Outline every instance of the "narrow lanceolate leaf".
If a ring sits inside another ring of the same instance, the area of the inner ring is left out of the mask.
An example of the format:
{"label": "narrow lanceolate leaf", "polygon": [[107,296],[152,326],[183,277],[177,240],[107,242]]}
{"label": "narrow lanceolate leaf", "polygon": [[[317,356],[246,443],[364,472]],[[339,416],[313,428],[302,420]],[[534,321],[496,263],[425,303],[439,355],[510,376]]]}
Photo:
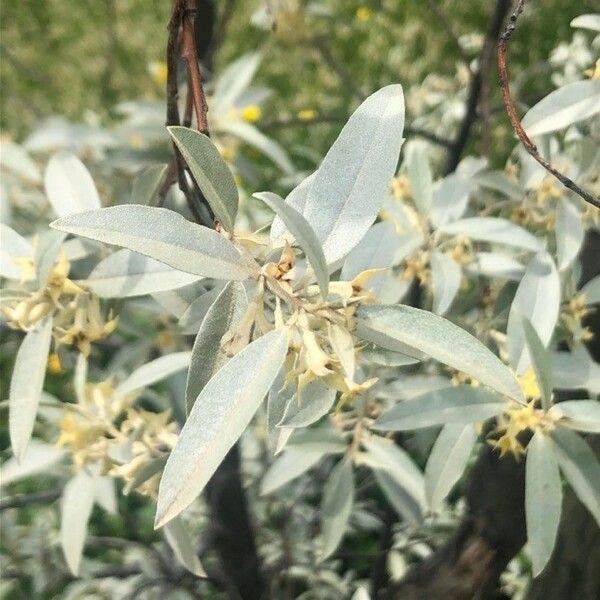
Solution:
{"label": "narrow lanceolate leaf", "polygon": [[600,112],[600,80],[593,79],[574,82],[561,87],[548,95],[527,112],[522,121],[523,126],[529,136],[537,136],[565,128],[574,123],[591,117]]}
{"label": "narrow lanceolate leaf", "polygon": [[577,256],[583,243],[585,232],[581,214],[573,202],[565,198],[561,198],[558,203],[556,213],[556,233],[557,259],[558,269],[562,270],[570,266]]}
{"label": "narrow lanceolate leaf", "polygon": [[533,566],[533,573],[534,577],[540,574],[549,560],[553,550],[560,520],[562,500],[562,489],[554,442],[540,431],[536,431],[528,446],[526,464],[525,506],[527,529],[527,534]]}
{"label": "narrow lanceolate leaf", "polygon": [[587,304],[595,304],[600,303],[600,276],[596,276],[585,284],[581,290],[581,293],[585,296],[585,300]]}
{"label": "narrow lanceolate leaf", "polygon": [[0,245],[0,276],[20,280],[23,278],[23,272],[21,267],[16,263],[14,259],[28,257],[32,256],[32,246],[27,240],[7,225],[0,223],[0,238],[2,242]]}
{"label": "narrow lanceolate leaf", "polygon": [[462,276],[462,271],[460,267],[450,256],[437,252],[432,252],[430,261],[432,273],[433,301],[433,311],[439,315],[443,315],[448,311],[458,292],[460,287]]}
{"label": "narrow lanceolate leaf", "polygon": [[560,424],[567,427],[591,433],[600,433],[600,402],[597,400],[568,400],[559,403],[552,407],[550,414],[564,419]]}
{"label": "narrow lanceolate leaf", "polygon": [[417,524],[421,522],[423,517],[423,506],[400,485],[394,478],[385,471],[380,469],[375,469],[373,473],[378,484],[382,491],[394,510],[404,519],[413,524]]}
{"label": "narrow lanceolate leaf", "polygon": [[377,430],[385,430],[401,431],[452,423],[471,423],[487,419],[498,414],[507,408],[507,403],[496,394],[483,388],[461,385],[438,390],[421,395],[416,398],[401,402],[387,411],[377,419],[372,427]]}
{"label": "narrow lanceolate leaf", "polygon": [[45,476],[52,474],[52,467],[66,456],[68,452],[65,448],[58,448],[53,444],[46,444],[33,439],[29,444],[20,463],[13,456],[3,463],[0,469],[0,485],[4,486],[36,474],[43,472]]}
{"label": "narrow lanceolate leaf", "polygon": [[372,469],[380,469],[386,473],[421,507],[425,507],[424,477],[409,455],[392,441],[378,436],[372,435],[363,442],[366,450],[366,462]]}
{"label": "narrow lanceolate leaf", "polygon": [[220,279],[243,280],[249,277],[251,269],[232,243],[215,231],[191,222],[175,212],[167,209],[137,205],[121,205],[73,215],[59,219],[51,224],[53,228],[110,244],[124,247],[157,260],[182,271],[202,276]]}
{"label": "narrow lanceolate leaf", "polygon": [[229,282],[223,289],[204,317],[194,343],[186,387],[186,408],[188,415],[197,397],[213,375],[230,359],[221,347],[221,342],[226,333],[241,319],[248,305],[245,291],[243,285],[238,282]]}
{"label": "narrow lanceolate leaf", "polygon": [[438,231],[451,235],[463,235],[472,239],[521,248],[538,252],[543,246],[543,240],[534,236],[525,229],[505,219],[489,217],[472,217],[449,223],[441,226]]}
{"label": "narrow lanceolate leaf", "polygon": [[353,337],[346,328],[335,324],[329,324],[329,338],[332,348],[342,367],[347,377],[353,381],[356,365],[356,357]]}
{"label": "narrow lanceolate leaf", "polygon": [[570,25],[574,28],[579,28],[588,29],[592,31],[600,32],[600,14],[585,14],[577,17],[571,21]]}
{"label": "narrow lanceolate leaf", "polygon": [[35,329],[27,333],[17,353],[10,384],[9,401],[9,430],[12,449],[14,454],[18,461],[22,459],[30,439],[34,424],[39,403],[42,393],[48,355],[50,347],[52,330],[52,317],[47,317],[37,325]]}
{"label": "narrow lanceolate leaf", "polygon": [[284,329],[271,332],[247,346],[214,375],[199,395],[180,434],[178,441],[168,459],[160,484],[155,527],[161,527],[185,509],[201,492],[227,453],[246,428],[273,382],[284,361],[288,346],[288,330]]}
{"label": "narrow lanceolate leaf", "polygon": [[[443,363],[465,373],[506,396],[522,401],[523,395],[520,386],[511,372],[491,351],[469,333],[445,319],[426,311],[403,305],[362,306],[357,312],[358,323],[362,327],[357,327],[356,334],[385,348],[411,355],[410,349],[422,352]],[[402,351],[402,346],[407,347],[410,352]]]}
{"label": "narrow lanceolate leaf", "polygon": [[560,303],[560,279],[553,260],[547,252],[543,251],[532,258],[519,285],[510,309],[507,327],[508,346],[510,361],[517,373],[522,374],[527,370],[531,362],[525,339],[523,327],[523,319],[528,319],[536,331],[542,343],[546,347],[550,342],[558,318]]}
{"label": "narrow lanceolate leaf", "polygon": [[188,367],[191,357],[191,352],[186,351],[166,355],[153,360],[137,369],[115,389],[115,394],[122,397],[130,393],[151,385],[174,374],[175,373]]}
{"label": "narrow lanceolate leaf", "polygon": [[84,470],[82,470],[70,480],[64,488],[61,506],[61,516],[60,539],[64,555],[69,569],[73,575],[78,576],[89,518],[93,507],[95,486],[93,477]]}
{"label": "narrow lanceolate leaf", "polygon": [[473,424],[458,424],[452,423],[444,426],[433,447],[427,462],[425,473],[425,491],[429,507],[433,511],[440,511],[444,500],[461,477],[468,463],[474,445],[477,439],[477,435]]}
{"label": "narrow lanceolate leaf", "polygon": [[101,204],[97,191],[91,176],[82,162],[75,155],[61,150],[51,158],[46,169],[44,180],[46,194],[56,214],[60,217],[100,208]]}
{"label": "narrow lanceolate leaf", "polygon": [[92,271],[84,283],[101,297],[113,298],[122,297],[131,297],[160,292],[178,288],[198,280],[198,276],[175,269],[155,260],[127,249],[122,249],[115,252],[100,262]]}
{"label": "narrow lanceolate leaf", "polygon": [[213,142],[204,134],[185,127],[167,127],[170,134],[189,167],[196,182],[209,203],[216,217],[227,231],[233,232],[239,202],[238,191],[232,173]]}
{"label": "narrow lanceolate leaf", "polygon": [[325,157],[313,180],[306,198],[303,215],[313,228],[322,244],[327,263],[334,264],[342,258],[360,241],[375,219],[380,210],[396,168],[401,145],[404,125],[404,100],[401,85],[390,85],[378,91],[365,100],[352,115]]}
{"label": "narrow lanceolate leaf", "polygon": [[325,455],[325,451],[316,449],[299,449],[290,447],[280,456],[276,459],[267,471],[261,482],[260,493],[263,495],[269,494],[303,474],[318,463]]}
{"label": "narrow lanceolate leaf", "polygon": [[198,551],[193,542],[189,530],[180,518],[175,518],[166,524],[163,530],[165,537],[175,556],[179,563],[192,573],[198,576],[202,577],[206,575],[198,556]]}
{"label": "narrow lanceolate leaf", "polygon": [[407,173],[410,180],[412,196],[418,210],[421,214],[426,215],[431,207],[433,195],[433,179],[427,153],[426,146],[419,142],[412,142],[407,148],[406,163]]}
{"label": "narrow lanceolate leaf", "polygon": [[351,460],[345,459],[337,464],[332,471],[325,485],[321,508],[321,527],[323,539],[323,546],[320,559],[325,560],[336,550],[343,537],[348,524],[354,500],[354,480]]}
{"label": "narrow lanceolate leaf", "polygon": [[560,468],[579,499],[594,517],[600,527],[600,465],[594,453],[586,442],[575,432],[559,427],[553,433],[553,438],[556,443],[556,450]]}
{"label": "narrow lanceolate leaf", "polygon": [[163,164],[158,164],[149,167],[134,180],[130,203],[133,204],[152,205],[155,197],[165,176],[167,169],[167,165]]}
{"label": "narrow lanceolate leaf", "polygon": [[289,232],[292,234],[306,256],[314,272],[323,297],[327,297],[329,282],[329,277],[325,258],[321,244],[317,238],[315,233],[310,225],[302,215],[277,195],[269,192],[261,192],[253,195],[265,203],[281,218]]}
{"label": "narrow lanceolate leaf", "polygon": [[335,402],[336,391],[326,385],[318,379],[316,379],[305,386],[299,395],[294,395],[287,404],[285,412],[281,420],[277,425],[284,428],[292,427],[290,428],[306,427],[317,421],[329,412]]}
{"label": "narrow lanceolate leaf", "polygon": [[552,395],[553,385],[550,358],[534,327],[528,319],[523,319],[523,326],[526,342],[530,357],[542,398],[542,403],[544,410],[549,410],[552,404]]}

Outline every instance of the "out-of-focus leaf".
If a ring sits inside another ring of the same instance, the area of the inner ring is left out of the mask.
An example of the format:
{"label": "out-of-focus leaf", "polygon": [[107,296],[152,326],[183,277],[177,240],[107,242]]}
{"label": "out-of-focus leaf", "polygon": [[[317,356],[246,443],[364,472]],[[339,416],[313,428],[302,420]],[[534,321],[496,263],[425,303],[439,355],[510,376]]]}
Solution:
{"label": "out-of-focus leaf", "polygon": [[536,331],[528,319],[524,319],[523,326],[526,342],[531,361],[540,390],[544,409],[547,410],[552,406],[552,395],[553,385],[550,358],[545,348]]}
{"label": "out-of-focus leaf", "polygon": [[588,29],[593,31],[600,32],[600,14],[585,14],[577,17],[572,20],[570,24],[572,28],[579,28]]}
{"label": "out-of-focus leaf", "polygon": [[9,430],[12,449],[15,456],[19,462],[23,459],[31,436],[43,388],[52,334],[52,317],[46,317],[32,330],[28,332],[18,350],[11,378],[9,397]]}
{"label": "out-of-focus leaf", "polygon": [[75,155],[61,150],[50,159],[45,172],[44,183],[47,196],[56,214],[61,218],[73,214],[100,208],[101,204],[100,199],[92,178],[84,164]]}
{"label": "out-of-focus leaf", "polygon": [[433,311],[439,315],[443,315],[448,311],[458,292],[460,287],[462,276],[462,271],[460,267],[450,256],[437,252],[432,252],[430,260],[433,292]]}
{"label": "out-of-focus leaf", "polygon": [[585,233],[581,214],[574,204],[569,199],[561,198],[558,203],[556,213],[556,231],[557,263],[558,269],[562,270],[570,266],[577,256],[581,248],[584,238]]}
{"label": "out-of-focus leaf", "polygon": [[201,276],[219,279],[244,280],[249,277],[251,269],[232,243],[215,231],[188,221],[177,213],[168,209],[138,205],[121,205],[108,208],[76,214],[58,220],[51,224],[55,229],[93,239],[109,244],[122,246],[155,259],[179,270]]}
{"label": "out-of-focus leaf", "polygon": [[560,280],[554,262],[548,253],[544,251],[534,256],[528,265],[525,273],[519,285],[510,309],[507,327],[508,346],[510,361],[517,373],[522,375],[529,367],[531,362],[525,340],[525,336],[523,328],[523,319],[529,319],[543,345],[547,346],[551,339],[558,317],[560,302]]}
{"label": "out-of-focus leaf", "polygon": [[380,469],[375,469],[373,473],[378,484],[389,502],[396,512],[404,519],[412,524],[419,524],[422,520],[422,506],[394,478],[385,471]]}
{"label": "out-of-focus leaf", "polygon": [[326,560],[337,548],[342,539],[348,524],[354,500],[354,481],[352,464],[349,459],[343,459],[333,469],[325,485],[321,507],[321,528],[323,539],[323,546],[320,556],[320,560]]}
{"label": "out-of-focus leaf", "polygon": [[262,495],[269,494],[303,474],[318,463],[326,454],[324,450],[301,449],[290,447],[284,453],[276,459],[267,471],[261,482],[261,486],[260,490]]}
{"label": "out-of-focus leaf", "polygon": [[418,211],[423,215],[427,215],[431,207],[433,195],[433,179],[428,157],[426,146],[420,142],[413,142],[407,145],[405,164],[406,164],[407,172],[411,185],[411,193]]}
{"label": "out-of-focus leaf", "polygon": [[536,431],[528,446],[526,464],[525,506],[528,539],[533,565],[533,573],[534,577],[540,574],[550,558],[555,542],[560,520],[562,500],[562,490],[558,464],[553,441],[540,431]]}
{"label": "out-of-focus leaf", "polygon": [[167,541],[179,563],[192,573],[200,577],[205,577],[206,574],[202,566],[192,540],[189,530],[180,518],[176,517],[164,526],[163,532]]}
{"label": "out-of-focus leaf", "polygon": [[155,526],[160,527],[179,514],[198,496],[225,456],[246,428],[277,375],[286,357],[288,346],[288,330],[274,330],[253,342],[231,359],[205,386],[194,404],[177,442],[168,459],[160,484]]}
{"label": "out-of-focus leaf", "polygon": [[169,127],[168,130],[170,134],[190,169],[194,178],[213,211],[216,217],[227,231],[233,232],[239,203],[238,191],[232,173],[213,142],[206,135],[185,127]]}
{"label": "out-of-focus leaf", "polygon": [[19,464],[13,456],[4,462],[0,469],[0,485],[4,486],[36,474],[41,473],[48,474],[51,466],[57,463],[65,457],[67,453],[66,449],[58,448],[54,445],[43,443],[32,438]]}
{"label": "out-of-focus leaf", "polygon": [[151,205],[164,179],[167,169],[167,165],[160,164],[150,166],[146,169],[134,180],[130,202],[132,204]]}
{"label": "out-of-focus leaf", "polygon": [[0,276],[12,279],[20,280],[24,277],[21,267],[13,260],[20,258],[31,257],[33,250],[31,244],[15,231],[7,225],[0,223]]}
{"label": "out-of-focus leaf", "polygon": [[585,298],[587,304],[595,304],[600,303],[600,276],[597,276],[585,284],[581,290],[581,293],[584,294]]}
{"label": "out-of-focus leaf", "polygon": [[439,511],[442,507],[442,503],[462,475],[467,465],[477,438],[475,427],[471,424],[450,423],[444,426],[437,439],[430,453],[425,470],[425,491],[429,507],[433,511]]}
{"label": "out-of-focus leaf", "polygon": [[597,400],[567,400],[554,405],[550,411],[550,415],[562,417],[561,425],[582,431],[593,433],[600,433],[600,402]]}
{"label": "out-of-focus leaf", "polygon": [[496,252],[477,252],[474,256],[474,260],[465,266],[465,270],[469,272],[490,277],[515,281],[519,281],[525,272],[525,268],[521,263],[509,256]]}
{"label": "out-of-focus leaf", "polygon": [[357,321],[356,335],[385,348],[411,355],[406,349],[412,348],[424,353],[441,362],[463,372],[507,396],[522,401],[523,395],[520,386],[508,368],[484,345],[466,331],[443,318],[428,312],[404,305],[362,306],[357,312]]}
{"label": "out-of-focus leaf", "polygon": [[522,125],[530,137],[546,134],[565,128],[577,122],[591,117],[600,111],[600,79],[578,81],[564,85],[545,97],[527,112],[522,121]]}
{"label": "out-of-focus leaf", "polygon": [[251,53],[242,56],[227,66],[217,81],[212,99],[214,103],[214,109],[218,114],[222,114],[233,107],[242,93],[249,85],[260,63],[260,57],[258,53]]}

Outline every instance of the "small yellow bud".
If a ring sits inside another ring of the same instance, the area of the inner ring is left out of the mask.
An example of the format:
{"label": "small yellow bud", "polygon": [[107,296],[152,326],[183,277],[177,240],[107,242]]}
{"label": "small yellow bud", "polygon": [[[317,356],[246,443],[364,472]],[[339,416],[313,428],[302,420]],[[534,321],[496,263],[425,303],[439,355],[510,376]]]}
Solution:
{"label": "small yellow bud", "polygon": [[364,23],[369,21],[372,16],[372,10],[368,7],[363,5],[357,8],[356,13],[356,19],[360,22]]}
{"label": "small yellow bud", "polygon": [[242,110],[241,115],[244,120],[248,122],[253,123],[259,121],[262,115],[262,109],[257,105],[249,105]]}

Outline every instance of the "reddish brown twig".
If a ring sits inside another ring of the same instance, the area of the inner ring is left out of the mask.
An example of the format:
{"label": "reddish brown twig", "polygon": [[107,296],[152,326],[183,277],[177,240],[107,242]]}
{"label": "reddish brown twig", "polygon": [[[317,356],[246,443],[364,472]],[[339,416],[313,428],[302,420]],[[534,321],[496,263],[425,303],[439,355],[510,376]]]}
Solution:
{"label": "reddish brown twig", "polygon": [[506,55],[508,43],[516,28],[516,24],[525,7],[525,0],[517,0],[514,10],[505,29],[499,38],[497,55],[502,94],[506,111],[514,131],[529,154],[550,173],[554,176],[566,187],[578,195],[584,200],[594,206],[600,209],[600,199],[583,189],[573,181],[555,168],[542,156],[523,128],[513,99],[510,91],[508,71],[506,61]]}

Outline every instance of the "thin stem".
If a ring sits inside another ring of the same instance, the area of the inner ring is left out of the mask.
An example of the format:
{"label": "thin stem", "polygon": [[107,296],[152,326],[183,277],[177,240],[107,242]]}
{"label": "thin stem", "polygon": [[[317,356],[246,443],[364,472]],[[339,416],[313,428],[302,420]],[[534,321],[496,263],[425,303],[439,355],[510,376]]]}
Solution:
{"label": "thin stem", "polygon": [[502,95],[506,111],[514,131],[526,150],[537,162],[562,183],[566,187],[578,195],[584,200],[595,207],[600,208],[600,199],[583,189],[573,181],[555,168],[540,154],[536,145],[532,142],[522,126],[510,89],[506,57],[508,43],[516,28],[517,21],[525,7],[525,0],[517,0],[514,10],[505,29],[499,38],[497,56]]}

